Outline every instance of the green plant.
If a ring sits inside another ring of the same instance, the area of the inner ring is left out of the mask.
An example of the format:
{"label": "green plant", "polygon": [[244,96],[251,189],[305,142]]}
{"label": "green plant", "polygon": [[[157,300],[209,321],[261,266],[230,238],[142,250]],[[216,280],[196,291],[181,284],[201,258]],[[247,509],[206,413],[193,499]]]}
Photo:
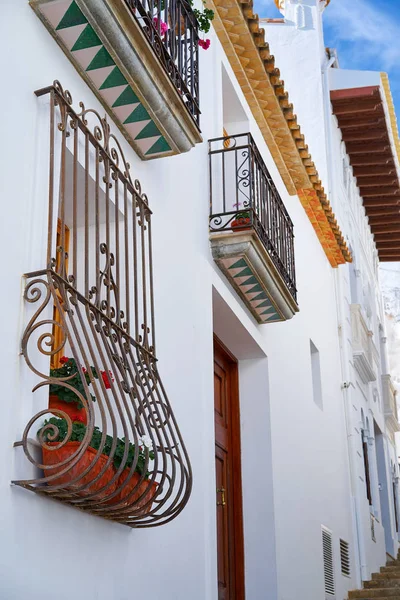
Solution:
{"label": "green plant", "polygon": [[235,218],[236,220],[245,219],[250,219],[250,212],[248,211],[244,211],[236,213]]}
{"label": "green plant", "polygon": [[[50,369],[50,377],[57,379],[64,379],[66,383],[70,385],[86,398],[86,394],[84,386],[76,361],[72,358],[63,357],[60,359],[61,367],[54,369]],[[75,402],[79,410],[84,406],[78,395],[72,390],[61,384],[57,384],[51,383],[49,391],[50,395],[56,395],[59,399],[68,403]],[[92,378],[84,368],[82,368],[87,385],[90,385],[93,378],[99,379],[97,373],[94,367],[90,367],[92,375]],[[96,401],[95,397],[90,393],[93,402]]]}
{"label": "green plant", "polygon": [[[193,8],[194,4],[194,0],[189,0],[189,3],[193,10],[196,19],[199,25],[199,30],[205,33],[209,33],[211,22],[214,18],[214,11],[206,7],[202,10],[196,9],[198,8]],[[203,0],[203,4],[205,7],[206,2]]]}
{"label": "green plant", "polygon": [[[38,430],[37,435],[48,425],[52,425],[58,429],[57,437],[53,437],[54,428],[51,428],[44,432],[43,436],[44,442],[61,442],[68,436],[68,424],[66,419],[60,418],[52,417],[44,422],[43,426]],[[143,436],[143,438],[139,438],[139,453],[135,471],[142,475],[145,471],[145,477],[147,479],[150,473],[145,470],[146,459],[154,460],[154,454],[148,436]],[[80,422],[74,421],[72,424],[72,432],[68,441],[82,442],[85,437],[87,426]],[[113,460],[114,466],[118,469],[122,462],[126,444],[125,438],[117,438],[117,442]],[[102,436],[102,431],[97,427],[95,427],[90,441],[89,446],[96,450],[100,448]],[[135,448],[134,444],[129,443],[128,452],[125,464],[125,468],[130,468],[134,461]],[[101,453],[110,456],[113,442],[113,436],[106,435],[105,442]]]}

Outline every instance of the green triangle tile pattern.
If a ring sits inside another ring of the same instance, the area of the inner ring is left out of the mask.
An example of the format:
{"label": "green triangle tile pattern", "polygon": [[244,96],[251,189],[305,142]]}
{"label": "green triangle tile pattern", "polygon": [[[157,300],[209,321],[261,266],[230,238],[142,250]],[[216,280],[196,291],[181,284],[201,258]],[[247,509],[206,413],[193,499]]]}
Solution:
{"label": "green triangle tile pattern", "polygon": [[91,26],[87,25],[78,38],[71,50],[71,52],[97,46],[101,46],[101,42],[99,38]]}
{"label": "green triangle tile pattern", "polygon": [[[136,123],[143,121],[143,127],[138,130],[133,142],[159,136],[146,152],[146,156],[160,156],[171,153],[171,148],[167,141],[162,135],[146,110],[107,50],[83,14],[75,0],[73,0],[67,7],[64,14],[54,29],[56,36],[58,31],[86,24],[85,28],[79,34],[68,50],[71,56],[87,74],[87,76],[99,91],[109,90],[115,87],[126,86],[110,108],[114,109],[119,107],[132,105],[132,111],[123,124]],[[98,51],[88,65],[83,63],[82,53],[87,49],[98,47]],[[104,80],[100,82],[101,76],[94,77],[93,73],[99,69],[103,69],[106,67],[114,67],[111,72],[105,69]],[[59,37],[60,42],[65,48],[66,43]],[[245,261],[242,266],[246,267]]]}
{"label": "green triangle tile pattern", "polygon": [[144,105],[140,105],[135,108],[135,109],[127,118],[124,122],[124,124],[135,123],[135,122],[146,121],[150,120],[150,116],[146,109],[142,106]]}
{"label": "green triangle tile pattern", "polygon": [[[124,85],[127,85],[127,81],[119,69],[116,66],[100,87],[99,90],[107,89]],[[129,85],[126,89],[128,90],[136,97]],[[115,102],[113,106],[116,106]]]}
{"label": "green triangle tile pattern", "polygon": [[240,277],[244,277],[244,276],[248,277],[253,275],[253,273],[250,268],[246,266],[246,268],[242,270],[233,277],[237,278]]}
{"label": "green triangle tile pattern", "polygon": [[115,65],[113,60],[108,52],[104,46],[102,46],[89,65],[85,70],[88,71],[96,70],[101,68],[108,67]]}
{"label": "green triangle tile pattern", "polygon": [[136,137],[135,139],[144,139],[149,137],[153,137],[158,135],[160,136],[161,135],[157,127],[154,123],[153,121],[150,121],[141,131]]}
{"label": "green triangle tile pattern", "polygon": [[248,266],[245,260],[243,259],[244,258],[240,259],[232,265],[229,268],[229,269],[244,268]]}
{"label": "green triangle tile pattern", "polygon": [[161,154],[167,152],[169,152],[171,149],[168,143],[165,139],[164,137],[160,137],[146,153],[146,155],[157,154]]}
{"label": "green triangle tile pattern", "polygon": [[69,6],[67,10],[58,24],[55,31],[62,29],[84,24],[88,22],[86,18],[81,11],[74,0]]}
{"label": "green triangle tile pattern", "polygon": [[114,101],[113,107],[117,107],[124,106],[131,104],[137,104],[139,101],[140,103],[139,99],[133,91],[129,86],[127,86],[120,95],[115,102]]}
{"label": "green triangle tile pattern", "polygon": [[[243,257],[231,264],[226,262],[228,274],[239,288],[244,299],[258,317],[264,322],[270,322],[281,321],[282,319],[272,303],[267,291],[259,281],[252,269]],[[237,281],[245,277],[245,281]],[[247,286],[253,286],[249,289]],[[256,293],[256,297],[252,295]]]}

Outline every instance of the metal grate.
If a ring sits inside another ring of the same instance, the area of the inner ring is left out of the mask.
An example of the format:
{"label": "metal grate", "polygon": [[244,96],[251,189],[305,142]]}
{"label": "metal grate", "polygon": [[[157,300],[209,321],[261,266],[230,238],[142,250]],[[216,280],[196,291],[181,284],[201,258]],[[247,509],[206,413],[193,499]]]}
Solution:
{"label": "metal grate", "polygon": [[346,576],[350,577],[350,565],[349,546],[348,542],[344,541],[345,540],[340,539],[340,551],[341,567],[341,571],[344,576]]}
{"label": "metal grate", "polygon": [[325,593],[330,597],[335,595],[334,563],[333,557],[332,534],[330,531],[323,527],[322,528],[322,538],[323,560],[324,573]]}
{"label": "metal grate", "polygon": [[[33,391],[42,390],[36,398],[45,400],[45,406],[27,423],[20,443],[29,461],[44,472],[45,476],[15,481],[13,483],[106,518],[134,527],[147,527],[162,524],[176,517],[186,504],[190,495],[192,479],[189,459],[159,374],[156,358],[151,227],[151,210],[138,180],[133,180],[119,142],[112,132],[106,118],[81,104],[79,114],[72,107],[72,97],[55,81],[53,86],[37,91],[35,95],[49,98],[49,169],[47,253],[36,271],[26,274],[25,302],[30,318],[23,335],[22,351],[28,365],[37,377]],[[46,391],[53,383],[71,390],[72,378],[79,376],[85,391],[78,394],[85,410],[87,423],[84,438],[69,441],[73,430],[72,420],[64,410],[50,411],[69,423],[66,437],[58,440],[60,423],[45,425],[39,438],[43,458],[31,455],[28,439],[35,436],[44,416],[50,416]],[[71,376],[55,379],[49,372],[50,357],[61,352],[74,359],[77,369]],[[72,450],[68,457],[46,462],[46,456]],[[100,429],[101,439],[94,447],[94,436]],[[58,311],[59,319],[52,319],[53,307]],[[69,230],[69,248],[67,252],[66,230]]]}
{"label": "metal grate", "polygon": [[187,0],[124,0],[134,18],[138,21],[154,52],[170,77],[173,84],[180,95],[184,104],[198,126],[200,114],[199,101],[199,93],[198,44],[199,40],[198,29],[198,23],[191,6]]}
{"label": "metal grate", "polygon": [[209,140],[210,182],[210,206],[209,227],[210,233],[219,233],[249,228],[254,229],[295,301],[297,294],[295,277],[293,224],[257,147],[250,133],[243,133]]}

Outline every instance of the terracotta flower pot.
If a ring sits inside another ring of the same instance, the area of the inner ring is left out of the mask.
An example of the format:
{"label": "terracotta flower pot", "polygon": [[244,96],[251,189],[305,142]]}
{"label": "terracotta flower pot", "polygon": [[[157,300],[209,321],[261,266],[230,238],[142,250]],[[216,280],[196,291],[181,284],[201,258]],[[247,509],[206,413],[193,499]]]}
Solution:
{"label": "terracotta flower pot", "polygon": [[[49,485],[61,485],[67,490],[73,491],[78,488],[89,483],[94,480],[103,468],[108,459],[106,455],[102,454],[98,457],[96,462],[94,462],[97,456],[97,451],[89,446],[74,466],[70,467],[68,471],[61,476],[49,482]],[[65,443],[62,448],[54,450],[50,450],[44,447],[42,448],[43,460],[43,464],[48,466],[60,463],[75,453],[82,443],[75,441]],[[96,492],[107,485],[115,474],[115,469],[111,463],[100,478],[94,483],[78,493],[83,496]],[[115,491],[117,487],[117,482],[115,482],[97,494],[97,500],[109,495]],[[44,473],[46,477],[56,474],[66,468],[68,464],[52,469],[44,469]],[[47,442],[47,446],[57,446],[61,442]],[[80,475],[93,463],[92,467],[84,477]]]}
{"label": "terracotta flower pot", "polygon": [[49,410],[58,417],[62,416],[58,413],[53,412],[54,409],[58,409],[63,411],[65,413],[70,417],[72,421],[79,421],[85,424],[87,424],[88,415],[86,410],[83,406],[80,410],[75,402],[66,402],[62,400],[56,395],[49,395]]}
{"label": "terracotta flower pot", "polygon": [[231,223],[231,228],[234,229],[248,229],[250,226],[250,217],[241,217],[237,219],[234,219]]}
{"label": "terracotta flower pot", "polygon": [[[154,482],[150,484],[147,480],[144,480],[138,487],[134,494],[125,501],[121,506],[121,508],[131,506],[136,509],[140,508],[149,502],[156,494],[158,484]],[[141,477],[136,471],[126,485],[120,492],[118,497],[118,501],[121,502],[130,494],[137,485]],[[118,486],[120,487],[130,475],[130,469],[126,468],[121,474],[118,481]],[[151,503],[140,512],[143,514],[149,513],[152,507]],[[144,494],[143,498],[139,498]]]}
{"label": "terracotta flower pot", "polygon": [[[175,35],[178,36],[180,32],[181,36],[185,35],[186,28],[185,23],[185,19],[183,15],[181,15],[180,18],[180,28],[178,22],[176,23],[175,28]],[[168,24],[170,28],[171,30],[172,28],[172,21],[170,13],[168,13]]]}

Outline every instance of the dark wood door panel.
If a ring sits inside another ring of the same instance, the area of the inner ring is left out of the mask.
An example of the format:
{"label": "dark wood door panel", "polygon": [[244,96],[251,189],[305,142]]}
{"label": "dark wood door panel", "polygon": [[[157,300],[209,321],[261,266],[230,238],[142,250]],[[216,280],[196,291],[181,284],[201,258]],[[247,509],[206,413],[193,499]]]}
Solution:
{"label": "dark wood door panel", "polygon": [[238,385],[238,373],[237,362],[223,347],[216,339],[214,349],[214,393],[215,415],[215,437],[217,528],[218,574],[218,600],[244,600],[244,563],[241,480],[240,447],[240,423]]}

